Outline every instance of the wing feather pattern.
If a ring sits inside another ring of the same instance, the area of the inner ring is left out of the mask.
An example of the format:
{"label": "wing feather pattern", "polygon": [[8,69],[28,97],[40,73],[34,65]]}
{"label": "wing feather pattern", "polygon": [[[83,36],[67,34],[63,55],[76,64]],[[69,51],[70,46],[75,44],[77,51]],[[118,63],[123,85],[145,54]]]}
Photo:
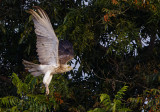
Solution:
{"label": "wing feather pattern", "polygon": [[59,54],[59,63],[61,64],[65,64],[73,58],[74,58],[74,53],[72,44],[67,40],[60,40],[59,43],[59,52],[58,50]]}
{"label": "wing feather pattern", "polygon": [[59,42],[57,38],[50,22],[50,20],[47,14],[40,8],[36,6],[37,12],[35,12],[35,11],[31,9],[28,11],[31,15],[32,13],[33,19],[35,30],[35,32],[37,36],[37,44],[36,42],[37,51],[39,59],[39,61],[41,64],[50,65],[55,65],[59,64],[58,54],[58,50]]}

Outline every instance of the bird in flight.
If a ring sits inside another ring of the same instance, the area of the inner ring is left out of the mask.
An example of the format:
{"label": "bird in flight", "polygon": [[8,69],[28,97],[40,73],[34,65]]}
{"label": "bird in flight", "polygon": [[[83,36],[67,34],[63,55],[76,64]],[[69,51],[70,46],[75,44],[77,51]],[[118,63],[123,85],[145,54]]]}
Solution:
{"label": "bird in flight", "polygon": [[67,62],[74,58],[74,53],[72,45],[69,41],[65,40],[61,40],[59,41],[54,31],[49,18],[45,11],[40,8],[41,7],[35,6],[33,7],[38,11],[35,11],[31,9],[27,12],[29,13],[33,16],[33,20],[35,29],[35,31],[37,38],[36,44],[37,50],[36,50],[37,52],[40,64],[35,64],[31,62],[24,60],[23,59],[23,63],[26,69],[34,76],[38,76],[42,74],[44,74],[43,81],[44,84],[46,89],[46,93],[48,96],[49,92],[49,85],[54,74],[58,74],[63,73],[69,71],[73,69],[70,65],[67,65]]}

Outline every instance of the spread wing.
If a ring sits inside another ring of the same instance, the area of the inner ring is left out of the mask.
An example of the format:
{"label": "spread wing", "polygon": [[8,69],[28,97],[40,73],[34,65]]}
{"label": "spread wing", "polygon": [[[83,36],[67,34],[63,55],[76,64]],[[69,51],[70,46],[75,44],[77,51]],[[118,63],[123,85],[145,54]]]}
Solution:
{"label": "spread wing", "polygon": [[37,44],[36,42],[37,51],[39,59],[39,61],[41,64],[52,65],[57,65],[59,63],[58,56],[58,48],[59,42],[57,38],[50,22],[49,18],[45,12],[40,8],[36,6],[35,8],[37,9],[38,13],[31,9],[28,11],[31,15],[32,13],[33,19],[35,30],[35,32],[37,36]]}
{"label": "spread wing", "polygon": [[74,56],[73,46],[72,45],[69,41],[65,40],[64,42],[64,40],[60,40],[59,45],[59,51],[58,49],[59,57],[59,62],[60,64],[64,64],[71,60]]}

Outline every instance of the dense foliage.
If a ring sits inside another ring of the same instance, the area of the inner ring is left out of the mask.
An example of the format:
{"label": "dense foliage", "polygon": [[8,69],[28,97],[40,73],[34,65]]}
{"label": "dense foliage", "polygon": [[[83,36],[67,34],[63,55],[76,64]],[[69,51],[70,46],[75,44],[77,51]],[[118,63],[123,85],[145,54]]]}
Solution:
{"label": "dense foliage", "polygon": [[[135,111],[139,112],[143,111],[156,112],[160,111],[160,57],[160,0],[0,0],[0,111],[22,111],[26,112],[37,111],[74,112],[102,112],[109,111],[116,112]],[[58,38],[61,39],[68,40],[73,43],[75,54],[75,58],[70,64],[75,67],[72,71],[62,74],[58,74],[54,75],[50,85],[50,93],[47,97],[45,94],[45,89],[42,80],[43,76],[35,77],[31,76],[24,68],[22,64],[22,59],[28,60],[33,62],[38,63],[35,44],[36,41],[33,24],[31,17],[26,11],[36,5],[39,6],[47,12]]]}

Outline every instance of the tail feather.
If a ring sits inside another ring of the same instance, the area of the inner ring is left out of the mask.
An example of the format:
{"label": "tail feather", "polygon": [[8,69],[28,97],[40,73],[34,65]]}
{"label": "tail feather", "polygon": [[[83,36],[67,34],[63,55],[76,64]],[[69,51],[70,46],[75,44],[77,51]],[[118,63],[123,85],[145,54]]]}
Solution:
{"label": "tail feather", "polygon": [[37,76],[39,76],[43,73],[39,72],[32,72],[31,74],[36,77]]}
{"label": "tail feather", "polygon": [[36,77],[37,76],[41,75],[42,74],[39,68],[39,65],[37,64],[35,64],[31,62],[29,62],[25,60],[23,60],[23,65],[25,66],[25,70],[26,68],[32,75]]}

